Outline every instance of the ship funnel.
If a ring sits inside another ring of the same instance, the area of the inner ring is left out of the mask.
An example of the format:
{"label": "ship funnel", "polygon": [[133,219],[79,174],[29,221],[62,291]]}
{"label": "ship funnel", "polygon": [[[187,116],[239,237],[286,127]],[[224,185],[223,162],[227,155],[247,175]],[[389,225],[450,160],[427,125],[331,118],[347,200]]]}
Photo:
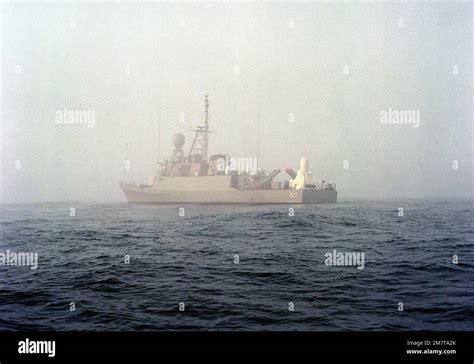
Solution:
{"label": "ship funnel", "polygon": [[184,135],[180,133],[175,133],[177,134],[174,134],[172,139],[173,145],[174,145],[176,149],[181,149],[183,146],[185,142],[185,137]]}

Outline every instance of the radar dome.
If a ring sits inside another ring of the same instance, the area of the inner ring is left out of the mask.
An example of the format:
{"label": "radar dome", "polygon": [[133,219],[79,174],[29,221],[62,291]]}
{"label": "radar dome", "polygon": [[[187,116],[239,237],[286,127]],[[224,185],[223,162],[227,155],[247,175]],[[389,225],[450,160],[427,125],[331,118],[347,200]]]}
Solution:
{"label": "radar dome", "polygon": [[175,148],[179,149],[184,145],[185,141],[185,137],[184,135],[180,133],[175,133],[172,139],[173,144],[175,147]]}

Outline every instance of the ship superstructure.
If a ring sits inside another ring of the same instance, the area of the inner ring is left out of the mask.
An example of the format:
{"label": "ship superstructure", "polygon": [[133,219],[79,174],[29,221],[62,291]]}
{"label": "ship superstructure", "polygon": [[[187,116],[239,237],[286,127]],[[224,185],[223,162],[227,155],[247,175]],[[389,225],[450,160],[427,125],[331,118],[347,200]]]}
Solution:
{"label": "ship superstructure", "polygon": [[334,184],[323,182],[315,183],[309,168],[309,161],[305,158],[301,158],[300,167],[296,173],[291,167],[284,170],[292,179],[281,182],[273,181],[280,172],[278,168],[268,174],[249,159],[242,161],[223,154],[208,155],[209,141],[209,97],[205,95],[204,125],[193,129],[194,137],[187,154],[184,150],[185,138],[183,134],[178,133],[173,136],[173,142],[174,148],[171,157],[161,162],[156,175],[148,179],[148,184],[138,184],[122,180],[120,186],[130,203],[181,204],[186,203],[231,204],[302,204],[337,203],[337,192]]}

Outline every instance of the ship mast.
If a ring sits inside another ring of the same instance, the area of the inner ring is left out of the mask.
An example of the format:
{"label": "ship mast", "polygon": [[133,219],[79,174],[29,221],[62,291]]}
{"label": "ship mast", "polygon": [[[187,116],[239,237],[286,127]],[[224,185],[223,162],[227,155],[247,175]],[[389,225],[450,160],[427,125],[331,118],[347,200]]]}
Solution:
{"label": "ship mast", "polygon": [[205,105],[205,111],[204,126],[197,126],[191,130],[195,132],[195,136],[194,138],[188,154],[188,158],[190,158],[194,155],[196,156],[200,156],[201,160],[207,160],[208,154],[209,139],[209,135],[211,132],[209,129],[209,121],[210,117],[209,112],[209,95],[206,93],[204,107]]}
{"label": "ship mast", "polygon": [[160,147],[161,129],[161,109],[159,113],[158,126],[158,135],[157,158],[157,164],[160,165]]}
{"label": "ship mast", "polygon": [[124,180],[126,183],[127,179],[127,170],[129,165],[128,156],[128,143],[126,143],[125,146],[125,152],[124,169]]}
{"label": "ship mast", "polygon": [[205,96],[205,118],[204,125],[203,146],[203,157],[206,161],[207,160],[208,148],[208,142],[209,124],[208,126],[209,118],[209,98],[208,100],[209,95],[207,93]]}
{"label": "ship mast", "polygon": [[260,128],[260,104],[258,108],[257,125],[257,148],[256,152],[257,156],[256,161],[256,168],[258,172],[259,156],[259,146]]}

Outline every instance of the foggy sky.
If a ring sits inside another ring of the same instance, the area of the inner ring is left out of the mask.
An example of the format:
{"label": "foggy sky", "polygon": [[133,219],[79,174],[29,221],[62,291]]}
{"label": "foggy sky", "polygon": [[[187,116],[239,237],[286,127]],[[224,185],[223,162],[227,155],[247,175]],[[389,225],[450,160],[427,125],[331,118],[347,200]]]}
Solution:
{"label": "foggy sky", "polygon": [[[204,94],[209,93],[211,104],[211,153],[228,153],[236,157],[256,157],[257,121],[260,113],[260,142],[259,165],[267,170],[291,166],[296,170],[301,156],[307,156],[314,178],[336,183],[340,198],[472,197],[472,4],[412,3],[223,3],[45,3],[41,4],[9,3],[2,5],[1,201],[5,203],[48,201],[124,201],[118,182],[123,176],[123,161],[127,142],[131,167],[129,178],[143,181],[156,172],[158,135],[160,129],[160,156],[170,156],[172,134],[180,132],[186,135],[185,151],[191,146],[192,134],[187,130],[202,121]],[[391,108],[397,110],[417,110],[420,114],[420,126],[381,124],[380,113]],[[90,110],[95,112],[95,126],[56,124],[56,112],[65,108],[72,110]],[[453,169],[453,160],[458,160],[458,169]],[[22,168],[14,168],[19,160]]]}

